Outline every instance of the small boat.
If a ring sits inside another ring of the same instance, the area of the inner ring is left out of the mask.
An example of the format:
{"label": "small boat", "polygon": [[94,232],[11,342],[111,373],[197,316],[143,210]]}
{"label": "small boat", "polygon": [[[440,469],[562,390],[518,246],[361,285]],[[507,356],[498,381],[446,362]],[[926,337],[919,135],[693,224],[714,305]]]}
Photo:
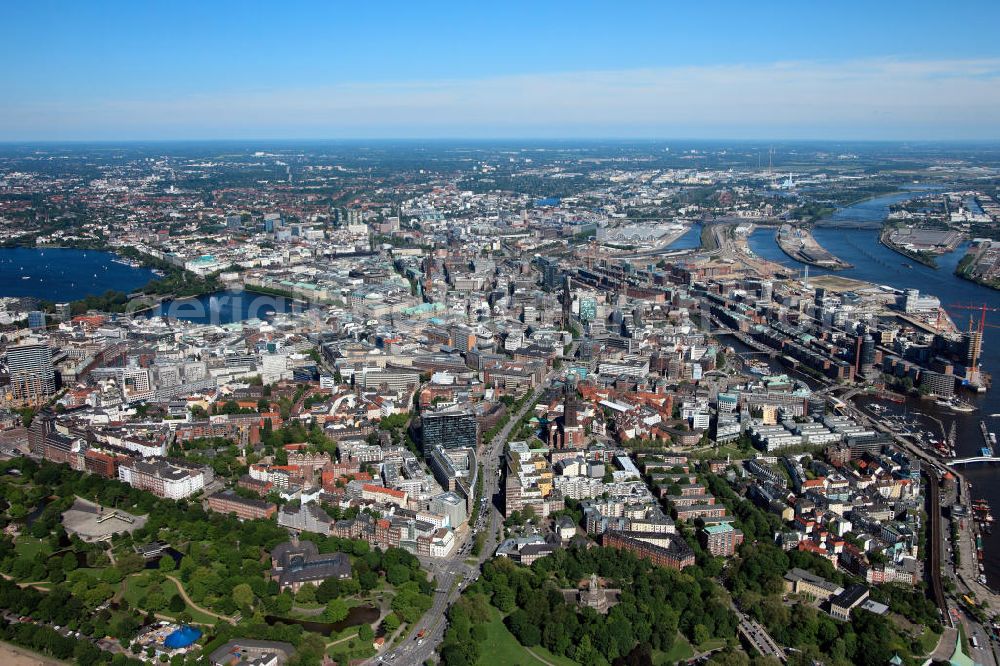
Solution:
{"label": "small boat", "polygon": [[902,266],[906,268],[912,268],[914,267],[910,264],[906,262],[902,262]]}
{"label": "small boat", "polygon": [[22,276],[21,280],[29,280],[32,278],[29,276]]}
{"label": "small boat", "polygon": [[951,399],[935,401],[935,405],[946,408],[954,412],[963,413],[970,413],[975,411],[976,407],[970,403],[957,398],[953,398]]}

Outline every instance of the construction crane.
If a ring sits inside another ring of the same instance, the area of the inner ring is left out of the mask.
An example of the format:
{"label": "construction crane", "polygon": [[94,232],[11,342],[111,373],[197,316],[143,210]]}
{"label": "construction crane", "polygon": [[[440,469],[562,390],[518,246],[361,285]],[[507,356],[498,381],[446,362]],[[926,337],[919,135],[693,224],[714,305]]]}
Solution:
{"label": "construction crane", "polygon": [[946,319],[946,314],[943,308],[939,307],[937,309],[937,315],[935,325],[936,333],[940,334],[942,329],[942,324]]}
{"label": "construction crane", "polygon": [[1000,312],[1000,308],[989,307],[984,303],[980,305],[952,304],[946,307],[961,309],[976,311],[981,311],[981,316],[979,330],[980,335],[982,333],[985,326],[986,312]]}
{"label": "construction crane", "polygon": [[[971,359],[971,368],[977,368],[980,349],[982,342],[984,329],[987,327],[986,320],[986,312],[1000,312],[1000,308],[989,307],[984,303],[980,305],[952,304],[947,307],[981,312],[980,322],[978,328],[978,343],[973,348],[973,356]],[[975,328],[974,319],[970,314],[969,333],[977,332]]]}

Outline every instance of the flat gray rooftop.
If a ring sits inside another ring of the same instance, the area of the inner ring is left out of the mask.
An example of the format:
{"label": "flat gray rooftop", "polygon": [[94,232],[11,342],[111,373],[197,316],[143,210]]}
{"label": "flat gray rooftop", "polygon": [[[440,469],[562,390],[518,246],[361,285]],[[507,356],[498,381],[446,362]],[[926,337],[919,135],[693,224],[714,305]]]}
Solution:
{"label": "flat gray rooftop", "polygon": [[135,516],[119,509],[107,508],[80,498],[76,498],[72,507],[63,513],[62,522],[68,533],[77,535],[85,541],[91,542],[109,538],[116,532],[131,532],[144,526],[147,520],[147,516]]}

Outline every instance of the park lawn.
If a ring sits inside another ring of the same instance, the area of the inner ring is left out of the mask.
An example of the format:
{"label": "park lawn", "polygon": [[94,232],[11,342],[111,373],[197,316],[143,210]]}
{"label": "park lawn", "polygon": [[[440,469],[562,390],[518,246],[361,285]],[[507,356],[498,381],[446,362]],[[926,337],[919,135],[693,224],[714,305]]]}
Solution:
{"label": "park lawn", "polygon": [[77,582],[82,578],[88,577],[97,580],[103,580],[103,575],[107,568],[108,567],[96,567],[92,568],[88,567],[82,567],[67,573],[67,580],[73,583]]}
{"label": "park lawn", "polygon": [[674,643],[670,650],[666,652],[656,651],[653,652],[653,662],[656,666],[660,666],[666,664],[672,664],[684,660],[689,659],[695,655],[724,647],[726,643],[725,639],[719,638],[712,638],[701,644],[693,647],[689,640],[682,634],[678,633]]}
{"label": "park lawn", "polygon": [[929,655],[934,651],[937,646],[941,636],[941,633],[936,633],[925,627],[917,639],[920,646],[922,656],[923,655]]}
{"label": "park lawn", "polygon": [[[366,659],[375,655],[376,651],[372,643],[368,641],[362,641],[356,637],[356,628],[352,639],[328,646],[327,654],[332,657],[345,657],[344,661],[350,661],[362,659]],[[355,646],[352,650],[350,646],[351,642],[354,642]]]}
{"label": "park lawn", "polygon": [[17,538],[15,546],[15,550],[18,554],[31,558],[50,555],[52,552],[51,548],[47,542],[26,535],[22,535]]}
{"label": "park lawn", "polygon": [[359,631],[360,625],[352,626],[338,632],[332,632],[329,637],[325,637],[327,643],[336,642],[351,637],[356,637]]}
{"label": "park lawn", "polygon": [[[136,579],[148,576],[147,572],[141,572],[130,576],[122,584],[126,584],[124,597],[133,608],[141,608],[139,602],[146,591],[136,584]],[[218,619],[213,616],[209,615],[186,603],[186,610],[191,616],[194,622],[203,624],[214,625]],[[164,582],[164,588],[168,598],[174,593],[179,593],[175,584],[167,578]],[[167,616],[176,618],[180,613],[173,613],[166,607],[155,612]]]}
{"label": "park lawn", "polygon": [[678,633],[673,645],[668,652],[654,651],[652,655],[653,662],[656,666],[660,666],[666,664],[673,664],[682,660],[688,659],[694,656],[695,652],[686,637]]}
{"label": "park lawn", "polygon": [[728,456],[735,460],[739,460],[750,457],[753,452],[742,450],[736,447],[724,446],[720,446],[717,448],[712,448],[696,452],[693,457],[700,459],[722,459]]}
{"label": "park lawn", "polygon": [[712,638],[699,645],[695,646],[696,652],[699,653],[707,652],[713,650],[719,649],[726,646],[726,640],[722,638]]}
{"label": "park lawn", "polygon": [[480,658],[477,666],[491,666],[495,664],[504,664],[526,666],[542,664],[538,657],[557,666],[573,666],[576,662],[561,656],[554,655],[542,646],[535,646],[529,650],[520,644],[504,625],[501,613],[497,609],[490,607],[491,621],[485,625],[487,629],[487,637],[480,645]]}

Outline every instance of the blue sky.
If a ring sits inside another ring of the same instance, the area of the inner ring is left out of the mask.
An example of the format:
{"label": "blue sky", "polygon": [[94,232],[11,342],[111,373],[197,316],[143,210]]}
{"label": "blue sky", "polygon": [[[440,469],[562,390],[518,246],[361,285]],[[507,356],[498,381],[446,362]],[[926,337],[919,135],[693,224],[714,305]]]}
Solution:
{"label": "blue sky", "polygon": [[211,138],[524,137],[628,137],[906,139],[1000,139],[1000,47],[990,27],[1000,24],[999,2],[668,2],[655,2],[418,3],[254,2],[8,2],[0,11],[5,36],[0,45],[0,140]]}

